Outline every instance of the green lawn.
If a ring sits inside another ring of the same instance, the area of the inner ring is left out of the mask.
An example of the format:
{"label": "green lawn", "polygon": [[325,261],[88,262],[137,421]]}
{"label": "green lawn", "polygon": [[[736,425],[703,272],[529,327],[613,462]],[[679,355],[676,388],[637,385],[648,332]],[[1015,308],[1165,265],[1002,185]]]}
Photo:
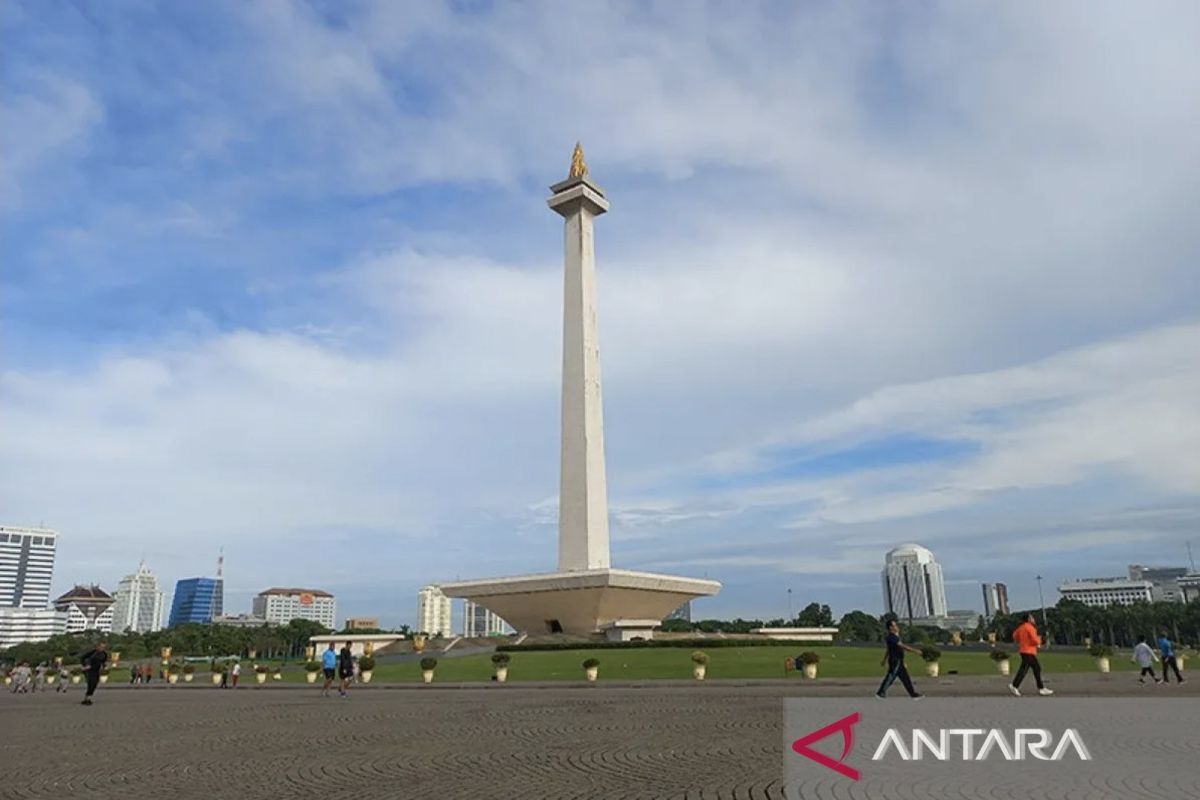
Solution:
{"label": "green lawn", "polygon": [[[600,680],[690,679],[691,673],[690,651],[683,648],[649,648],[625,650],[608,649],[511,653],[509,681],[583,680],[582,660],[593,656],[600,660]],[[804,649],[800,647],[730,647],[707,650],[709,679],[783,678],[783,659]],[[881,649],[824,646],[816,651],[820,653],[819,678],[875,677],[881,675]],[[493,672],[489,654],[440,659],[435,680],[445,682],[488,682]],[[941,661],[941,674],[983,675],[996,674],[996,667],[986,653],[945,651]],[[1049,652],[1038,656],[1047,674],[1096,671],[1094,660],[1081,651]],[[373,682],[419,682],[422,676],[418,662],[378,665],[374,671]],[[1136,670],[1127,653],[1119,653],[1110,659],[1113,671]],[[304,682],[305,674],[298,663],[284,670],[284,682]],[[907,664],[914,675],[924,675],[924,662],[910,653]],[[111,682],[128,682],[128,670],[114,669]],[[241,683],[254,684],[254,674],[248,665],[243,668]],[[209,683],[211,673],[198,669],[194,681]],[[1020,662],[1014,657],[1010,662],[1014,671]]]}

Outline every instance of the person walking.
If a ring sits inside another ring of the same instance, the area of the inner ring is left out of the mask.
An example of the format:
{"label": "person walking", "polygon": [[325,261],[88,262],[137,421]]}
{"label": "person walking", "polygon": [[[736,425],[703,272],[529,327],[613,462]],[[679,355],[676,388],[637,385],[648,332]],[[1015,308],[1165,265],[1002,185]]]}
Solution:
{"label": "person walking", "polygon": [[347,697],[348,693],[349,685],[353,677],[354,667],[351,649],[352,642],[346,642],[345,646],[340,650],[338,661],[338,670],[341,681],[339,693],[342,697]]}
{"label": "person walking", "polygon": [[97,642],[93,648],[81,656],[81,662],[85,669],[86,683],[87,688],[82,705],[89,706],[93,704],[92,697],[99,683],[100,674],[108,658],[105,641]]}
{"label": "person walking", "polygon": [[70,684],[70,672],[64,663],[58,670],[58,679],[56,688],[56,692],[66,693]]}
{"label": "person walking", "polygon": [[1032,671],[1040,695],[1047,696],[1054,694],[1053,690],[1046,688],[1043,682],[1040,663],[1037,657],[1038,650],[1042,643],[1034,621],[1034,616],[1031,612],[1024,615],[1022,624],[1017,627],[1013,634],[1013,640],[1018,646],[1021,664],[1012,682],[1009,686],[1010,691],[1014,696],[1021,697],[1019,686],[1028,672]]}
{"label": "person walking", "polygon": [[224,689],[229,688],[229,679],[230,667],[227,665],[221,668],[221,675],[219,688]]}
{"label": "person walking", "polygon": [[1139,683],[1144,684],[1146,675],[1150,676],[1155,684],[1161,683],[1153,668],[1153,662],[1159,660],[1158,656],[1147,643],[1145,635],[1140,635],[1134,648],[1131,660],[1136,662],[1140,667]]}
{"label": "person walking", "polygon": [[903,644],[899,634],[899,625],[895,619],[890,619],[887,624],[887,633],[885,637],[885,654],[880,666],[887,664],[887,671],[876,694],[878,698],[882,699],[886,698],[887,692],[895,680],[899,679],[912,699],[921,699],[924,695],[916,691],[904,663],[905,651],[919,653],[919,649]]}
{"label": "person walking", "polygon": [[231,668],[231,688],[236,689],[238,684],[241,669],[240,664],[240,660],[235,660]]}
{"label": "person walking", "polygon": [[15,693],[27,693],[29,690],[29,685],[32,679],[32,671],[28,663],[22,660],[13,671],[14,682],[12,692]]}
{"label": "person walking", "polygon": [[1169,639],[1165,630],[1161,630],[1157,643],[1163,666],[1163,683],[1169,683],[1170,670],[1174,671],[1177,681],[1181,684],[1187,681],[1182,677],[1178,664],[1173,642]]}
{"label": "person walking", "polygon": [[335,650],[334,642],[330,642],[326,650],[322,655],[322,665],[324,680],[322,692],[322,697],[329,697],[329,691],[335,680],[338,663],[338,654]]}
{"label": "person walking", "polygon": [[34,693],[40,691],[44,692],[46,689],[47,676],[49,669],[45,662],[40,662],[34,671],[33,688]]}

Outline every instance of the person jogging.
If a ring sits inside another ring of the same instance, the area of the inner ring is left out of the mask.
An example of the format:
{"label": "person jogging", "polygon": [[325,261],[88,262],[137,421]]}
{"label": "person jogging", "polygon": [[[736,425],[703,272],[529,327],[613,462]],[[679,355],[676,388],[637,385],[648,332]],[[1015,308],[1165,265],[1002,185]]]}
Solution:
{"label": "person jogging", "polygon": [[56,688],[56,692],[67,692],[70,682],[70,673],[65,664],[60,666],[58,673],[58,679]]}
{"label": "person jogging", "polygon": [[93,704],[92,697],[99,683],[101,672],[108,658],[105,642],[98,642],[93,648],[81,656],[81,662],[85,669],[86,683],[87,688],[82,704],[89,706]]}
{"label": "person jogging", "polygon": [[1159,660],[1157,655],[1147,643],[1145,635],[1140,635],[1134,648],[1131,660],[1136,662],[1140,667],[1139,683],[1145,683],[1145,678],[1148,673],[1156,685],[1161,682],[1153,668],[1153,662]]}
{"label": "person jogging", "polygon": [[1013,634],[1013,641],[1018,645],[1021,664],[1009,688],[1014,696],[1021,697],[1019,687],[1028,671],[1032,671],[1040,695],[1047,696],[1052,695],[1053,691],[1045,687],[1043,682],[1040,663],[1037,657],[1038,650],[1041,645],[1041,640],[1034,622],[1034,616],[1031,612],[1024,615],[1022,624],[1017,627]]}
{"label": "person jogging", "polygon": [[887,692],[895,680],[899,679],[912,699],[921,699],[924,695],[916,691],[904,663],[905,651],[920,653],[919,649],[903,644],[900,638],[898,622],[894,619],[890,619],[887,624],[887,633],[885,639],[886,651],[880,666],[887,664],[887,672],[876,694],[878,698],[882,699],[886,698]]}
{"label": "person jogging", "polygon": [[340,650],[338,661],[338,670],[341,681],[339,693],[342,697],[347,697],[350,682],[353,677],[353,658],[351,650],[352,642],[346,642],[345,646]]}
{"label": "person jogging", "polygon": [[338,662],[338,654],[336,653],[334,643],[330,642],[326,651],[324,651],[322,658],[322,665],[324,678],[324,682],[322,692],[322,697],[327,697],[335,679]]}
{"label": "person jogging", "polygon": [[1169,683],[1170,670],[1174,670],[1177,681],[1181,684],[1187,681],[1182,677],[1178,664],[1177,658],[1172,641],[1168,638],[1165,630],[1160,632],[1157,643],[1163,666],[1163,683]]}

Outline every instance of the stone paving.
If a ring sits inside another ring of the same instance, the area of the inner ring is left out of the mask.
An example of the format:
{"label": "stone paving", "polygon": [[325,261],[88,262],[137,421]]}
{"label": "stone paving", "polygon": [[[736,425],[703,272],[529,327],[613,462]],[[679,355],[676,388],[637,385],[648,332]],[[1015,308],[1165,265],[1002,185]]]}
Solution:
{"label": "stone paving", "polygon": [[[95,706],[81,708],[79,686],[66,695],[0,696],[0,798],[203,798],[207,800],[326,796],[370,798],[782,798],[782,696],[847,696],[867,703],[873,680],[804,683],[791,681],[569,685],[358,686],[350,698],[322,698],[311,686],[249,686],[230,692],[203,686],[101,687]],[[1063,695],[1123,694],[1200,696],[1200,680],[1181,687],[1139,687],[1130,676],[1072,676],[1055,681]],[[970,697],[1004,692],[999,677],[920,682],[930,694]],[[901,692],[887,702],[911,703]]]}

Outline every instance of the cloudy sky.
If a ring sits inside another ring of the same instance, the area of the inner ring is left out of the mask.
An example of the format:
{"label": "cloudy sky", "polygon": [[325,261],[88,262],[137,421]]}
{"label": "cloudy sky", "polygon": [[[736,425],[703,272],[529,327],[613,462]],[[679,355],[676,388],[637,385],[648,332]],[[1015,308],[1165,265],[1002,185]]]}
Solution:
{"label": "cloudy sky", "polygon": [[212,571],[224,546],[229,609],[247,612],[253,593],[278,583],[326,588],[340,597],[339,612],[410,623],[424,582],[549,570],[555,565],[562,229],[544,201],[579,138],[613,208],[596,226],[614,564],[721,579],[726,589],[694,610],[701,616],[783,616],[789,600],[881,611],[878,571],[888,548],[909,540],[929,546],[944,565],[952,607],[980,608],[980,580],[1007,581],[1016,605],[1037,603],[1036,579],[1121,574],[1128,563],[1186,564],[1189,536],[1200,554],[1200,66],[1200,7],[1110,3],[732,4],[287,2],[121,3],[7,2],[0,6],[0,242],[0,523],[46,525],[61,531],[55,589],[90,580],[110,588],[143,557],[167,581]]}

